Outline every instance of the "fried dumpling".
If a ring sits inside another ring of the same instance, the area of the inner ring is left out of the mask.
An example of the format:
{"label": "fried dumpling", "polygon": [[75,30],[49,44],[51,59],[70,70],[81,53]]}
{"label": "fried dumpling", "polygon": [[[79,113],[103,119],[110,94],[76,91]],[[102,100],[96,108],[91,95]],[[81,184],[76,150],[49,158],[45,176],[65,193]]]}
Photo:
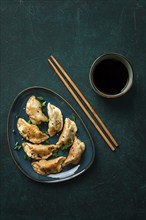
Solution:
{"label": "fried dumpling", "polygon": [[40,104],[39,100],[37,100],[35,96],[31,96],[27,102],[26,105],[26,112],[30,118],[30,119],[32,123],[41,124],[41,122],[48,122],[48,118],[43,114],[42,109],[41,102]]}
{"label": "fried dumpling", "polygon": [[67,159],[64,161],[63,166],[65,166],[69,164],[74,164],[74,165],[78,164],[84,151],[85,151],[85,146],[84,142],[83,142],[76,137],[75,138],[74,142],[69,151],[69,153]]}
{"label": "fried dumpling", "polygon": [[63,116],[60,109],[53,105],[49,103],[48,103],[47,107],[49,118],[49,122],[48,127],[49,125],[48,132],[50,136],[54,136],[57,133],[62,130],[63,126]]}
{"label": "fried dumpling", "polygon": [[20,118],[19,118],[17,122],[17,127],[19,132],[21,136],[27,140],[28,140],[33,143],[38,144],[43,142],[49,138],[50,137],[46,134],[40,131],[38,127],[35,125],[27,123],[24,119]]}
{"label": "fried dumpling", "polygon": [[32,166],[35,172],[37,172],[39,174],[43,175],[47,175],[60,172],[62,169],[63,168],[62,165],[66,158],[67,157],[61,156],[59,157],[54,159],[48,160],[41,160],[36,162],[32,162]]}
{"label": "fried dumpling", "polygon": [[58,148],[57,146],[52,144],[52,145],[35,144],[27,143],[29,142],[26,142],[22,143],[22,146],[28,157],[39,160],[40,159],[46,159],[50,157],[52,155],[53,151],[54,151]]}
{"label": "fried dumpling", "polygon": [[71,121],[68,117],[67,119],[66,117],[63,130],[61,134],[57,143],[56,144],[60,146],[65,145],[71,145],[73,142],[75,137],[76,131],[77,133],[77,128],[76,124],[72,119]]}

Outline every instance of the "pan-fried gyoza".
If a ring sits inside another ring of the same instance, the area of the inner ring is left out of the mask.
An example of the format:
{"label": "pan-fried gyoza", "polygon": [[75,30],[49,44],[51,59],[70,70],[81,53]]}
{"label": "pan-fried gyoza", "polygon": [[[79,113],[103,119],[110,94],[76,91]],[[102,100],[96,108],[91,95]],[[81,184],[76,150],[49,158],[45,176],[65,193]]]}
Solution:
{"label": "pan-fried gyoza", "polygon": [[[60,109],[54,105],[50,103],[47,104],[47,109],[48,117],[46,117],[42,110],[42,106],[40,102],[36,98],[33,94],[28,100],[26,104],[26,112],[30,119],[32,123],[26,122],[23,118],[19,118],[17,122],[17,127],[20,134],[25,140],[22,145],[24,151],[28,157],[32,158],[32,162],[31,164],[34,171],[39,174],[46,176],[50,174],[54,174],[62,171],[63,168],[70,164],[75,165],[79,163],[83,154],[85,150],[85,144],[81,140],[77,138],[76,134],[78,129],[75,121],[65,117],[64,124],[63,123],[63,115]],[[56,144],[44,144],[43,142],[47,140],[49,136],[52,137],[56,134],[62,130],[62,132]],[[70,148],[68,156],[63,156],[62,154],[64,149],[68,150],[66,149]],[[48,130],[48,134],[47,134],[39,129],[44,129],[43,126]],[[48,127],[46,128],[47,124],[43,124],[43,122],[48,122]],[[58,157],[54,159],[48,157],[52,156]],[[42,124],[38,127],[37,125]]]}
{"label": "pan-fried gyoza", "polygon": [[24,119],[20,118],[19,118],[17,122],[17,127],[19,132],[21,136],[27,140],[28,140],[33,143],[38,144],[43,142],[47,140],[49,137],[48,135],[40,131],[38,127],[35,125],[27,123]]}
{"label": "pan-fried gyoza", "polygon": [[57,145],[52,145],[54,144],[49,145],[37,144],[32,144],[27,142],[23,142],[25,143],[22,143],[22,146],[28,157],[32,158],[33,159],[39,160],[42,159],[46,159],[50,157],[51,155],[52,157],[53,152],[58,149]]}
{"label": "pan-fried gyoza", "polygon": [[61,171],[63,169],[62,165],[64,161],[67,158],[63,156],[61,156],[59,157],[54,159],[46,160],[42,160],[34,162],[32,162],[32,166],[35,172],[37,172],[39,174],[44,175],[48,175],[53,173],[57,173]]}
{"label": "pan-fried gyoza", "polygon": [[30,119],[32,123],[41,124],[43,122],[47,122],[48,120],[48,119],[44,114],[42,111],[42,106],[39,100],[37,100],[35,96],[31,96],[27,102],[26,105],[26,112],[30,118]]}
{"label": "pan-fried gyoza", "polygon": [[57,143],[56,144],[60,146],[65,145],[71,145],[73,142],[75,137],[76,131],[77,133],[77,128],[76,123],[72,120],[68,118],[66,118],[65,121],[63,130],[61,134]]}
{"label": "pan-fried gyoza", "polygon": [[49,125],[48,123],[49,129],[48,127],[48,132],[50,136],[53,136],[57,133],[62,130],[63,126],[63,116],[60,109],[53,105],[49,103],[48,103],[47,107],[49,119]]}
{"label": "pan-fried gyoza", "polygon": [[84,151],[85,151],[85,146],[84,142],[83,142],[76,137],[75,138],[74,142],[69,151],[69,153],[67,159],[64,161],[63,166],[65,166],[69,164],[74,164],[74,165],[78,164]]}

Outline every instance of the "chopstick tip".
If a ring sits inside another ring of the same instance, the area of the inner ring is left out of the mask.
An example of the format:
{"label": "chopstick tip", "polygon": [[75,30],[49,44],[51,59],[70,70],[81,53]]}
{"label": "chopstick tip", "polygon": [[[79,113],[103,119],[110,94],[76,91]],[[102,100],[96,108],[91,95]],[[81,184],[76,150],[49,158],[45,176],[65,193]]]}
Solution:
{"label": "chopstick tip", "polygon": [[52,63],[50,59],[48,59],[48,61],[52,66]]}

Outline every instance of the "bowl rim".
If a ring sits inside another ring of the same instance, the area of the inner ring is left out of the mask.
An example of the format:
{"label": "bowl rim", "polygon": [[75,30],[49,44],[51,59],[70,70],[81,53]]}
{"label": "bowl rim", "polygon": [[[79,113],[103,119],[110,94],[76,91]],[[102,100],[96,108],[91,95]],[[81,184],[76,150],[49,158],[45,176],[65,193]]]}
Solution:
{"label": "bowl rim", "polygon": [[[101,55],[95,59],[90,68],[89,73],[89,80],[92,87],[95,92],[101,96],[107,98],[115,98],[120,97],[127,93],[131,88],[133,86],[134,74],[133,68],[131,62],[123,55],[119,53],[111,52],[110,52]],[[96,65],[101,61],[106,59],[108,58],[112,58],[121,62],[127,67],[125,68],[129,68],[128,72],[129,78],[129,79],[122,90],[119,93],[115,94],[108,94],[103,92],[96,87],[94,82],[93,79],[93,71]],[[126,62],[127,66],[125,64]]]}

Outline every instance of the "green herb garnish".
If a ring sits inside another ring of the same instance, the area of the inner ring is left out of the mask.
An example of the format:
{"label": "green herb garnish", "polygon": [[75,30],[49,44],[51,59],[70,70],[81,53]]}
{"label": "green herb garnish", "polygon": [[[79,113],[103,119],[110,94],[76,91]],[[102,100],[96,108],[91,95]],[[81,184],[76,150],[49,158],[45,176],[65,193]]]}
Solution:
{"label": "green herb garnish", "polygon": [[26,155],[23,156],[25,160],[31,160],[30,156],[29,158],[28,155],[24,154]]}
{"label": "green herb garnish", "polygon": [[31,120],[30,119],[27,121],[30,125],[31,124]]}
{"label": "green herb garnish", "polygon": [[45,142],[46,144],[50,144],[49,140],[46,140]]}
{"label": "green herb garnish", "polygon": [[42,107],[45,107],[47,103],[45,100],[42,104]]}
{"label": "green herb garnish", "polygon": [[68,148],[71,146],[69,145],[63,145],[65,146],[61,146],[61,150],[63,151],[68,150]]}
{"label": "green herb garnish", "polygon": [[17,145],[17,147],[16,145],[14,149],[17,150],[19,150],[23,147],[21,145]]}
{"label": "green herb garnish", "polygon": [[22,130],[23,133],[26,134],[26,130]]}
{"label": "green herb garnish", "polygon": [[41,96],[37,97],[38,100],[43,101],[45,99]]}
{"label": "green herb garnish", "polygon": [[54,150],[52,154],[54,157],[60,156],[58,154],[58,150]]}
{"label": "green herb garnish", "polygon": [[76,119],[75,115],[72,115],[71,118],[74,122]]}
{"label": "green herb garnish", "polygon": [[22,147],[23,146],[19,145],[18,141],[17,143],[16,141],[14,149],[16,150],[20,150]]}

